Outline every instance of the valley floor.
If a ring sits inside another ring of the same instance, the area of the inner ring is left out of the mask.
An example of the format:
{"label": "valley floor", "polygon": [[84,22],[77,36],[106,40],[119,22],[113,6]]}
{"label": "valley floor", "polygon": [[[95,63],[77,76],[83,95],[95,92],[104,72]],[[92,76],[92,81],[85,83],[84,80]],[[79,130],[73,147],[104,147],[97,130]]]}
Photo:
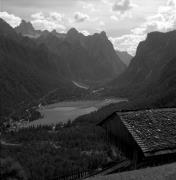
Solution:
{"label": "valley floor", "polygon": [[161,166],[149,168],[137,170],[126,172],[115,174],[104,176],[99,176],[87,179],[88,180],[175,180],[176,178],[176,163],[171,163],[173,164],[169,164]]}
{"label": "valley floor", "polygon": [[116,98],[105,98],[107,99],[97,100],[90,100],[70,101],[66,101],[53,104],[45,106],[41,106],[39,110],[40,112],[43,116],[43,118],[32,122],[27,125],[28,126],[48,125],[52,125],[60,123],[67,123],[69,119],[70,120],[72,121],[78,117],[96,111],[101,108],[110,104],[117,103],[124,101],[124,99]]}

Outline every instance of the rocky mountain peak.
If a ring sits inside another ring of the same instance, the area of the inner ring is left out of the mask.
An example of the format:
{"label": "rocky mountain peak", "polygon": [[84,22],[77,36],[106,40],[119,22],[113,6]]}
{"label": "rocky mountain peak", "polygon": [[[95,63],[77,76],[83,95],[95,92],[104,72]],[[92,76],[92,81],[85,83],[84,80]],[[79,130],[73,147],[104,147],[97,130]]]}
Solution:
{"label": "rocky mountain peak", "polygon": [[15,28],[18,33],[27,34],[34,33],[35,30],[32,24],[30,23],[32,22],[27,22],[24,20],[22,20],[20,24],[20,25]]}
{"label": "rocky mountain peak", "polygon": [[55,29],[51,32],[53,35],[57,35],[57,31]]}
{"label": "rocky mountain peak", "polygon": [[20,25],[23,27],[24,27],[34,30],[34,28],[31,22],[28,22],[24,20],[22,20]]}
{"label": "rocky mountain peak", "polygon": [[28,22],[24,20],[22,20],[19,26],[18,25],[15,29],[16,32],[23,35],[24,36],[26,36],[30,38],[36,38],[40,36],[42,32],[43,31],[37,30],[35,30],[31,22]]}
{"label": "rocky mountain peak", "polygon": [[77,36],[80,34],[75,28],[71,28],[67,33],[68,36],[76,37]]}
{"label": "rocky mountain peak", "polygon": [[11,36],[15,37],[16,35],[16,34],[11,26],[5,21],[1,18],[0,19],[0,34],[7,35],[7,36]]}
{"label": "rocky mountain peak", "polygon": [[100,33],[101,37],[106,38],[107,38],[106,32],[104,31],[103,31]]}
{"label": "rocky mountain peak", "polygon": [[163,32],[154,32],[148,33],[146,41],[150,41],[149,42],[157,44],[164,43],[167,41],[171,40],[176,39],[176,30],[168,32],[165,33]]}

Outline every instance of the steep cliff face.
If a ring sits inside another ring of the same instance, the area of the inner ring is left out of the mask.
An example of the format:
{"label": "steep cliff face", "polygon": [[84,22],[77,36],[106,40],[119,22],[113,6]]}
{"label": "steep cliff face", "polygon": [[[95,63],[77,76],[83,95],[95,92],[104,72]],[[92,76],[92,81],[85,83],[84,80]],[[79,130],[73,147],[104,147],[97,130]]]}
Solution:
{"label": "steep cliff face", "polygon": [[133,55],[132,57],[129,53],[128,55],[128,52],[124,51],[120,51],[116,50],[117,55],[118,55],[122,62],[126,64],[128,67],[130,63],[133,57]]}
{"label": "steep cliff face", "polygon": [[176,107],[176,57],[169,61],[169,62],[163,69],[161,73],[161,75],[155,87],[154,88],[155,90],[153,91],[156,96],[157,94],[157,102],[155,99],[154,103],[157,105],[161,104],[169,106]]}
{"label": "steep cliff face", "polygon": [[129,85],[134,86],[135,84],[142,83],[149,83],[155,81],[159,78],[161,71],[166,64],[172,59],[176,56],[176,31],[172,31],[172,32],[165,33],[155,32],[148,34],[147,39],[139,44],[136,55],[132,60],[130,65],[127,69],[120,77],[115,80],[118,87],[119,86]]}
{"label": "steep cliff face", "polygon": [[77,31],[76,29],[70,29],[66,35],[64,39],[58,38],[50,34],[46,37],[41,36],[38,40],[38,42],[43,43],[54,53],[60,56],[64,61],[70,76],[73,80],[88,81],[105,81],[106,79],[110,79],[120,74],[124,71],[126,67],[125,65],[116,54],[114,49],[112,45],[103,31],[101,34],[95,34],[91,36],[85,36]]}
{"label": "steep cliff face", "polygon": [[120,95],[128,97],[134,100],[139,102],[139,104],[146,105],[152,105],[157,107],[161,105],[162,106],[166,106],[172,104],[176,103],[176,94],[175,87],[174,82],[175,84],[176,71],[175,73],[176,66],[175,62],[176,52],[176,31],[172,31],[165,33],[155,32],[148,34],[146,40],[140,43],[137,49],[136,56],[132,60],[127,70],[109,84],[109,86],[112,88],[108,89],[108,93],[111,94],[111,92],[116,95]]}
{"label": "steep cliff face", "polygon": [[6,37],[10,37],[14,39],[18,37],[17,36],[16,32],[12,29],[10,25],[6,23],[3,19],[0,18],[0,34]]}
{"label": "steep cliff face", "polygon": [[117,55],[115,51],[111,42],[109,41],[105,32],[101,32],[100,34],[95,34],[86,38],[85,43],[86,48],[91,56],[93,56],[100,66],[101,68],[105,70],[106,68],[108,69],[107,74],[109,73],[112,76],[116,76],[122,73],[126,68],[126,66],[120,59]]}

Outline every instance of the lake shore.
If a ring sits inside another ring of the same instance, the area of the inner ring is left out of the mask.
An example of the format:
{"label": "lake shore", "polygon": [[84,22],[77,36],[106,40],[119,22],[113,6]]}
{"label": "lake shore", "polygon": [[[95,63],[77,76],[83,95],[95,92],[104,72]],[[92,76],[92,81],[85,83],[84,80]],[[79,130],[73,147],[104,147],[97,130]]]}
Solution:
{"label": "lake shore", "polygon": [[119,103],[123,101],[127,101],[126,99],[118,98],[105,98],[107,99],[97,100],[91,100],[65,101],[40,107],[39,110],[43,117],[42,119],[39,119],[29,123],[27,126],[49,125],[54,125],[60,123],[65,123],[69,121],[70,120],[72,121],[78,117],[96,111],[101,108],[110,104],[117,103]]}

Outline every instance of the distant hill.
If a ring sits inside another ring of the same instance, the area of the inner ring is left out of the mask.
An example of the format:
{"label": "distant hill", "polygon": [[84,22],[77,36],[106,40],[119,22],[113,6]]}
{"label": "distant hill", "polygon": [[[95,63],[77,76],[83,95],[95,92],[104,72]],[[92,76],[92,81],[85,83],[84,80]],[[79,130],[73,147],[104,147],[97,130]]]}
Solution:
{"label": "distant hill", "polygon": [[128,67],[130,63],[133,57],[133,56],[128,53],[129,52],[124,51],[120,51],[116,50],[117,55],[118,55],[122,62],[126,64]]}
{"label": "distant hill", "polygon": [[109,79],[116,77],[120,74],[126,69],[126,65],[122,62],[116,53],[111,43],[108,39],[105,32],[95,34],[90,36],[85,36],[73,28],[69,30],[66,34],[58,33],[55,31],[50,32],[46,31],[37,31],[33,28],[31,23],[23,22],[16,28],[16,32],[20,33],[24,36],[33,37],[39,35],[36,41],[39,44],[43,44],[53,53],[59,56],[63,61],[63,67],[68,73],[69,78],[75,81],[79,81],[84,83],[87,82],[98,81],[103,82]]}
{"label": "distant hill", "polygon": [[132,60],[127,70],[112,82],[108,85],[111,86],[111,91],[109,88],[109,94],[112,90],[113,93],[127,96],[132,97],[139,100],[141,104],[151,104],[154,106],[171,104],[175,103],[176,95],[176,91],[174,91],[176,85],[172,82],[175,82],[175,72],[176,66],[175,62],[176,52],[176,31],[166,32],[168,33],[155,32],[149,33],[145,41],[141,42],[138,46],[136,56]]}

